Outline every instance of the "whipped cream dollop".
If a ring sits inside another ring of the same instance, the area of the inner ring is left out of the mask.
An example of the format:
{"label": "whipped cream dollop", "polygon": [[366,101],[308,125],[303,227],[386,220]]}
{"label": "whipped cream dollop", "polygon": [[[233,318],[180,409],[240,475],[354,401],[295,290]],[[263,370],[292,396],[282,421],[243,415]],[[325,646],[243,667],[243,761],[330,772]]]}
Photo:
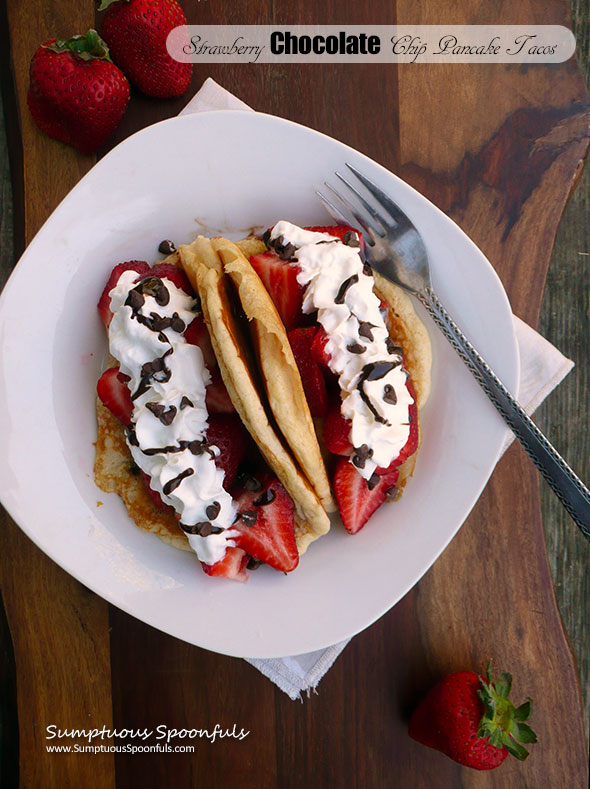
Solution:
{"label": "whipped cream dollop", "polygon": [[134,406],[131,425],[126,432],[126,440],[134,461],[150,478],[150,486],[180,515],[180,524],[198,558],[209,565],[222,559],[228,546],[236,545],[231,538],[238,534],[230,528],[236,516],[236,508],[231,496],[223,487],[224,472],[214,464],[220,448],[208,444],[205,437],[208,425],[208,413],[205,405],[206,389],[211,379],[200,348],[186,342],[183,332],[195,317],[195,300],[170,281],[149,275],[136,284],[137,272],[131,270],[123,272],[109,296],[113,316],[109,329],[109,350],[119,363],[120,371],[131,378],[128,384]]}
{"label": "whipped cream dollop", "polygon": [[380,301],[373,289],[374,280],[370,267],[364,265],[360,255],[360,244],[355,236],[347,244],[327,233],[308,231],[286,221],[279,221],[272,229],[270,239],[284,249],[289,243],[290,265],[298,266],[297,282],[304,287],[303,313],[318,312],[317,319],[328,336],[325,348],[330,359],[329,367],[338,376],[342,399],[341,414],[352,422],[350,439],[355,451],[350,460],[365,479],[369,480],[378,467],[387,467],[397,457],[409,438],[410,426],[409,407],[414,401],[406,385],[407,374],[402,365],[402,352],[391,339],[380,308]]}

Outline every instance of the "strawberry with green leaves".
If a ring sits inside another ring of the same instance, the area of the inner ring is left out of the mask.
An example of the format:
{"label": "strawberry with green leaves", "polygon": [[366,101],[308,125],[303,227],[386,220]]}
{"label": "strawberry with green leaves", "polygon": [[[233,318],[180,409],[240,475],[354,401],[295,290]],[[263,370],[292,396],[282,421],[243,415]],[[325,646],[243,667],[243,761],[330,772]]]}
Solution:
{"label": "strawberry with green leaves", "polygon": [[137,88],[148,96],[163,98],[181,96],[189,86],[192,74],[192,64],[178,62],[169,55],[166,46],[167,36],[176,27],[186,25],[187,21],[184,12],[176,0],[102,0],[98,11],[105,11],[101,26],[101,33],[110,48],[113,59]]}
{"label": "strawberry with green leaves", "polygon": [[470,671],[462,671],[449,675],[436,685],[419,705],[411,717],[408,731],[411,737],[421,743],[442,752],[460,764],[479,770],[488,770],[496,768],[511,754],[520,760],[526,759],[529,755],[524,745],[537,742],[536,735],[527,723],[532,710],[532,700],[528,700],[516,708],[509,698],[512,682],[511,674],[502,672],[494,682],[490,660],[485,678]]}
{"label": "strawberry with green leaves", "polygon": [[85,36],[78,35],[66,40],[49,40],[38,48],[33,57],[30,68],[30,81],[27,102],[35,123],[48,136],[75,147],[81,154],[92,154],[101,147],[119,124],[129,101],[129,84],[123,73],[112,62],[105,43],[92,28]]}

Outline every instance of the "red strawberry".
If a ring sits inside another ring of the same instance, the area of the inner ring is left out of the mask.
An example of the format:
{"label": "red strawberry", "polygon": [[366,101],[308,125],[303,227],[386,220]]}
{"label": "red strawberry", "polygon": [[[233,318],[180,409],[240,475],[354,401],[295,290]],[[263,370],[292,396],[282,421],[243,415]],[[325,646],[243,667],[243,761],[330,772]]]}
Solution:
{"label": "red strawberry", "polygon": [[395,469],[380,477],[376,485],[371,490],[367,481],[358,472],[349,460],[342,458],[337,465],[333,480],[334,490],[343,522],[345,527],[349,533],[354,534],[360,530],[371,516],[384,502],[390,489],[395,486],[399,472]]}
{"label": "red strawberry", "polygon": [[217,360],[214,353],[209,333],[203,317],[204,316],[200,315],[195,317],[186,329],[184,333],[184,337],[187,342],[201,348],[205,364],[210,371],[214,370],[217,366]]}
{"label": "red strawberry", "polygon": [[158,510],[174,515],[175,513],[174,507],[165,503],[158,492],[152,489],[150,485],[150,476],[141,470],[141,475],[144,481],[148,493],[152,501]]}
{"label": "red strawberry", "polygon": [[[333,226],[320,226],[306,227],[305,230],[321,233],[329,234],[338,238],[345,243],[351,240],[355,240],[359,242],[361,251],[361,255],[364,251],[364,241],[362,233],[350,226],[344,225],[337,225]],[[347,234],[353,233],[352,237]]]}
{"label": "red strawberry", "polygon": [[242,582],[246,582],[248,578],[246,569],[249,559],[244,550],[236,547],[227,547],[226,552],[223,559],[211,565],[200,563],[205,573],[211,576],[223,577]]}
{"label": "red strawberry", "polygon": [[235,408],[223,381],[220,373],[217,369],[211,372],[212,379],[211,382],[207,387],[206,392],[206,406],[209,414],[229,414],[235,412]]}
{"label": "red strawberry", "polygon": [[123,70],[134,85],[147,95],[162,98],[182,95],[189,86],[192,73],[192,64],[178,62],[169,55],[166,46],[167,37],[175,27],[187,24],[185,14],[176,0],[103,0],[98,11],[105,11],[100,32],[110,48],[113,59]]}
{"label": "red strawberry", "polygon": [[501,673],[497,680],[493,681],[490,660],[486,679],[470,671],[461,671],[448,676],[438,683],[418,706],[411,718],[409,725],[409,733],[412,738],[423,744],[443,752],[458,763],[479,770],[489,770],[499,766],[510,753],[520,760],[527,759],[528,752],[521,743],[535,743],[537,739],[535,734],[525,722],[531,716],[532,704],[530,698],[516,709],[508,697],[513,679],[509,673]]}
{"label": "red strawberry", "polygon": [[321,325],[318,325],[311,346],[311,351],[314,358],[323,370],[329,370],[330,357],[326,350],[326,344],[329,338],[327,334]]}
{"label": "red strawberry", "polygon": [[251,557],[267,564],[276,569],[289,572],[297,568],[299,557],[294,532],[293,502],[281,484],[273,477],[264,481],[261,488],[256,491],[244,491],[237,500],[238,507],[241,517],[231,528],[240,532],[239,537],[235,538],[236,545],[242,548]]}
{"label": "red strawberry", "polygon": [[215,462],[218,467],[223,469],[225,473],[223,485],[228,492],[232,487],[236,479],[239,467],[245,457],[250,444],[250,436],[237,414],[210,414],[208,420],[209,424],[206,436],[208,443],[219,447],[220,453]]}
{"label": "red strawberry", "polygon": [[163,263],[156,263],[151,269],[149,273],[160,278],[164,278],[174,283],[179,288],[189,295],[193,295],[194,292],[186,275],[182,269],[171,264]]}
{"label": "red strawberry", "polygon": [[67,40],[51,39],[39,47],[33,57],[30,68],[30,81],[27,102],[35,123],[48,136],[75,147],[81,154],[91,154],[103,145],[118,125],[125,111],[129,98],[129,85],[123,73],[111,62],[106,45],[94,30],[89,30],[86,36],[75,36]]}
{"label": "red strawberry", "polygon": [[341,413],[341,401],[340,397],[334,397],[331,403],[323,425],[323,435],[326,446],[331,453],[335,454],[348,456],[352,454],[353,448],[350,438],[351,424],[350,420],[344,418]]}
{"label": "red strawberry", "polygon": [[312,416],[323,417],[328,413],[328,400],[325,380],[319,365],[312,352],[312,345],[316,331],[315,327],[293,329],[287,334],[298,367],[307,401],[309,405]]}
{"label": "red strawberry", "polygon": [[118,371],[120,367],[116,366],[106,370],[97,382],[97,392],[100,399],[105,406],[126,426],[130,424],[133,410],[133,405],[127,383],[130,379]]}
{"label": "red strawberry", "polygon": [[302,306],[304,289],[297,281],[298,266],[282,260],[274,251],[268,251],[251,257],[250,262],[262,281],[273,301],[285,326],[286,330],[289,331],[300,325],[303,319]]}
{"label": "red strawberry", "polygon": [[116,285],[122,273],[128,270],[136,271],[139,275],[137,279],[139,279],[150,271],[149,265],[144,261],[129,261],[118,265],[113,268],[97,306],[100,315],[106,327],[108,327],[112,318],[112,314],[110,308],[110,302],[109,293]]}
{"label": "red strawberry", "polygon": [[419,439],[419,423],[418,410],[416,400],[416,394],[410,379],[408,378],[406,382],[406,386],[414,401],[409,407],[410,429],[408,439],[398,456],[394,459],[387,469],[379,468],[377,472],[384,474],[400,466],[417,451]]}

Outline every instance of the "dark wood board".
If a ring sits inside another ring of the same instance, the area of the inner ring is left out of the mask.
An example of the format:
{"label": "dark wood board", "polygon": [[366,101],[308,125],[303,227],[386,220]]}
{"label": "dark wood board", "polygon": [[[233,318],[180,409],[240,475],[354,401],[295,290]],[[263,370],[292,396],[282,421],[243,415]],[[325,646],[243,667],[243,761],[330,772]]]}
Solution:
{"label": "dark wood board", "polygon": [[[189,785],[218,786],[586,786],[587,764],[577,676],[556,606],[543,538],[537,474],[519,448],[513,447],[500,462],[487,488],[459,535],[421,582],[385,617],[354,639],[321,683],[319,694],[300,704],[291,702],[248,664],[189,646],[156,631],[104,603],[66,575],[32,545],[7,517],[3,532],[0,565],[3,598],[14,649],[19,719],[21,784],[25,786],[136,786]],[[193,92],[210,75],[255,108],[307,124],[353,145],[401,175],[447,212],[474,238],[491,260],[506,287],[515,312],[534,326],[537,322],[549,258],[560,216],[586,153],[590,112],[587,91],[575,63],[525,70],[514,66],[215,66],[194,69]],[[536,699],[534,723],[542,741],[527,764],[507,764],[495,773],[477,774],[411,742],[405,733],[407,715],[418,696],[446,671],[470,666],[483,667],[489,656],[515,674],[515,693]],[[53,207],[93,162],[38,134],[25,107],[27,64],[36,45],[49,35],[81,31],[92,19],[92,3],[8,1],[17,124],[10,129],[10,151],[17,157],[21,138],[22,161],[16,166],[17,224],[28,241]],[[502,15],[502,4],[471,0],[452,3],[366,2],[331,4],[293,8],[251,0],[239,7],[184,0],[189,21],[208,23],[325,22],[476,23],[492,22],[569,23],[569,10],[562,0],[515,3]],[[236,724],[252,732],[245,741],[198,745],[194,755],[59,757],[45,755],[42,736],[47,723],[78,726],[92,725],[201,727]],[[185,100],[155,102],[135,95],[113,144],[137,129],[178,112]]]}

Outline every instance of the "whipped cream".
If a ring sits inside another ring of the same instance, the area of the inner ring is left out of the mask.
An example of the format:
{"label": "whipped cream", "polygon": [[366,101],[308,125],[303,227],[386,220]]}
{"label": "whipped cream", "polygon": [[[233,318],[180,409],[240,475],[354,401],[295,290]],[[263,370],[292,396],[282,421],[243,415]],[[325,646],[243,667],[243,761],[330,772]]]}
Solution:
{"label": "whipped cream", "polygon": [[208,425],[208,414],[205,404],[206,386],[212,381],[200,348],[186,342],[182,333],[195,317],[194,306],[195,300],[168,280],[149,276],[136,284],[137,272],[130,270],[123,273],[109,295],[113,316],[109,329],[109,350],[119,363],[120,371],[131,378],[128,384],[134,406],[131,425],[126,431],[126,440],[134,461],[150,478],[150,487],[161,495],[164,502],[175,508],[190,545],[202,562],[212,564],[222,559],[228,546],[234,546],[237,533],[230,528],[235,519],[236,509],[231,496],[223,487],[224,472],[214,464],[220,448],[206,444],[205,436]]}
{"label": "whipped cream", "polygon": [[279,221],[272,230],[270,238],[284,246],[289,243],[295,248],[291,256],[292,264],[298,266],[297,282],[304,287],[303,313],[318,311],[318,320],[328,335],[325,349],[330,359],[329,367],[338,376],[342,399],[341,414],[352,422],[350,440],[356,451],[350,460],[365,479],[369,480],[378,467],[388,467],[407,442],[410,430],[409,406],[414,402],[406,386],[407,374],[403,367],[401,351],[391,341],[380,307],[380,301],[373,290],[374,279],[370,268],[363,265],[359,246],[350,246],[330,234],[305,230],[286,221]]}

